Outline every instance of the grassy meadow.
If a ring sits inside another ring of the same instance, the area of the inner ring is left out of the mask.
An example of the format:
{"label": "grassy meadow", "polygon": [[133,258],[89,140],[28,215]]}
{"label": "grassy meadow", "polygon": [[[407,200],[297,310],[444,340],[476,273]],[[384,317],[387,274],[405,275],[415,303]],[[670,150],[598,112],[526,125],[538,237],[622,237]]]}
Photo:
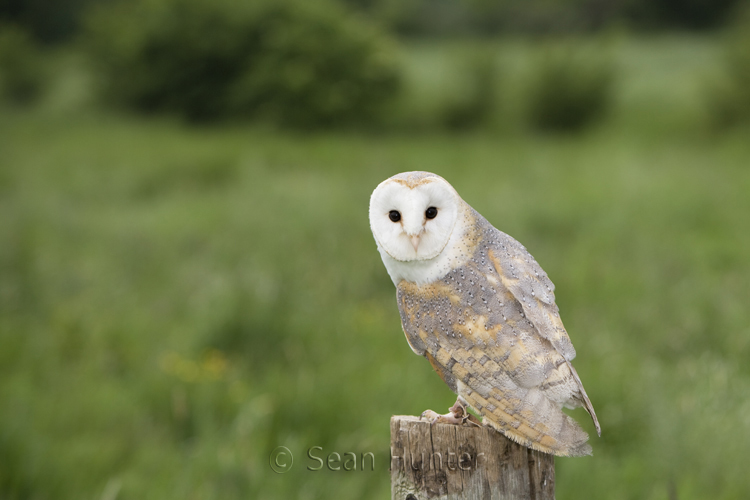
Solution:
{"label": "grassy meadow", "polygon": [[[750,130],[713,131],[704,125],[706,77],[719,59],[716,38],[676,37],[616,38],[606,42],[618,66],[613,114],[597,126],[580,134],[536,134],[504,127],[467,133],[428,132],[367,134],[359,132],[291,133],[244,125],[193,127],[165,118],[149,119],[102,111],[88,98],[87,79],[75,67],[75,59],[62,55],[56,85],[34,109],[0,108],[0,499],[160,499],[389,498],[389,416],[445,409],[456,399],[425,361],[411,352],[401,331],[394,290],[377,253],[367,220],[369,194],[380,181],[400,171],[427,170],[443,175],[474,208],[527,247],[553,279],[562,316],[579,355],[575,363],[604,429],[599,439],[582,409],[572,413],[591,435],[594,457],[557,459],[557,498],[660,499],[746,499],[750,486],[745,464],[750,422]],[[428,113],[434,84],[466,46],[434,43],[407,45],[413,113]],[[320,446],[319,455],[374,452],[375,471],[309,471],[308,448]],[[504,68],[525,67],[531,43],[513,39],[493,45]],[[295,464],[287,474],[275,474],[268,457],[278,445],[291,449]],[[514,71],[499,75],[513,97]],[[508,99],[506,116],[513,117],[515,101]]]}

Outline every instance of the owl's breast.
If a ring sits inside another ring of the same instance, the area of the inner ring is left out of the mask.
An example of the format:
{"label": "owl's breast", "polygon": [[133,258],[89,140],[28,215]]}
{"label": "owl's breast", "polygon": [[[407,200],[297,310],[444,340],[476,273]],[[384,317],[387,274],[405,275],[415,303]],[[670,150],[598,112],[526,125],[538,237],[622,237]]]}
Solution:
{"label": "owl's breast", "polygon": [[446,345],[451,345],[467,347],[471,345],[496,345],[500,334],[513,334],[533,327],[524,315],[522,306],[497,277],[493,275],[494,271],[485,272],[474,265],[465,265],[451,271],[441,279],[432,283],[420,285],[403,280],[397,286],[398,303],[403,327],[413,349],[419,353]]}
{"label": "owl's breast", "polygon": [[414,352],[427,357],[433,365],[438,364],[450,371],[458,380],[475,387],[482,385],[494,386],[511,376],[514,386],[533,387],[543,383],[548,375],[562,359],[547,341],[538,334],[533,323],[525,316],[523,306],[504,285],[493,269],[482,270],[481,261],[471,262],[450,272],[440,280],[429,284],[419,285],[403,281],[398,286],[398,300],[403,329]]}

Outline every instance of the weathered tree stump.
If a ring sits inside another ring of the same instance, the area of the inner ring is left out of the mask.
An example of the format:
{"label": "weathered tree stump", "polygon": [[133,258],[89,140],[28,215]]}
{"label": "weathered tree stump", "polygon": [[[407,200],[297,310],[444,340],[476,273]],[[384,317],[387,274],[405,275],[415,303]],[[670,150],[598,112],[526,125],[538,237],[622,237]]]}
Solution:
{"label": "weathered tree stump", "polygon": [[534,451],[513,442],[500,433],[488,427],[460,426],[437,423],[431,426],[429,421],[410,416],[392,416],[391,421],[391,491],[393,500],[420,500],[431,499],[450,500],[467,499],[554,500],[554,456]]}

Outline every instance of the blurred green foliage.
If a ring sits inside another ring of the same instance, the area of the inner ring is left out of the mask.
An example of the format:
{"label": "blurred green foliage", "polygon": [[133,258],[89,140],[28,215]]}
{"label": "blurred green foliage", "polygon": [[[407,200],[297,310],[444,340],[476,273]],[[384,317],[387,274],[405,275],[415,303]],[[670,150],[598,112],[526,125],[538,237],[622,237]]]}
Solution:
{"label": "blurred green foliage", "polygon": [[708,98],[713,123],[719,128],[750,122],[750,3],[740,10],[725,34],[723,53],[723,67],[721,71],[707,88]]}
{"label": "blurred green foliage", "polygon": [[371,123],[378,120],[398,87],[399,75],[386,40],[371,27],[349,16],[333,3],[290,0],[241,3],[224,0],[209,3],[202,0],[138,0],[131,2],[121,2],[96,9],[88,19],[86,43],[103,78],[106,97],[143,111],[162,111],[176,113],[195,121],[240,117],[262,118],[270,122],[300,128]]}
{"label": "blurred green foliage", "polygon": [[462,35],[491,35],[515,33],[535,34],[550,33],[588,33],[615,26],[624,26],[641,31],[660,29],[702,30],[718,27],[726,22],[734,7],[743,0],[546,0],[341,0],[364,12],[403,35],[440,37]]}
{"label": "blurred green foliage", "polygon": [[106,2],[110,0],[56,0],[52,2],[45,0],[0,0],[0,24],[8,23],[22,26],[33,35],[36,40],[46,43],[58,43],[69,39],[74,36],[78,29],[80,15],[87,5],[97,2]]}
{"label": "blurred green foliage", "polygon": [[457,74],[456,78],[459,82],[454,92],[447,93],[443,98],[442,113],[439,124],[450,130],[462,130],[484,128],[492,125],[500,111],[499,105],[500,78],[495,52],[485,50],[475,50],[468,54],[463,54],[462,59],[454,62],[454,70]]}
{"label": "blurred green foliage", "polygon": [[44,55],[29,34],[20,27],[10,25],[4,26],[0,25],[0,98],[10,101],[17,104],[26,105],[34,102],[41,96],[48,76],[48,72]]}
{"label": "blurred green foliage", "polygon": [[588,54],[580,48],[567,47],[557,44],[553,47],[548,47],[537,59],[529,77],[528,93],[526,97],[528,109],[528,121],[533,128],[544,131],[576,131],[590,125],[608,112],[612,102],[615,76],[612,62],[601,49],[592,54]]}
{"label": "blurred green foliage", "polygon": [[631,20],[632,24],[643,29],[683,29],[703,30],[717,27],[731,20],[731,15],[738,5],[746,2],[746,0],[633,0],[619,3],[627,18]]}
{"label": "blurred green foliage", "polygon": [[604,40],[594,37],[562,40],[505,40],[501,43],[474,41],[462,41],[442,45],[443,52],[434,51],[434,44],[416,42],[412,47],[413,56],[401,63],[405,70],[404,89],[390,122],[391,129],[414,131],[444,130],[451,131],[482,131],[495,134],[518,133],[528,130],[548,132],[579,132],[607,118],[613,110],[618,78],[616,64],[611,54],[611,47],[617,43],[615,39]]}
{"label": "blurred green foliage", "polygon": [[[584,412],[574,414],[592,436],[595,457],[557,460],[557,498],[664,499],[674,491],[679,499],[744,499],[750,489],[744,459],[750,435],[750,328],[750,265],[750,144],[747,127],[704,135],[703,76],[718,69],[720,47],[712,37],[623,38],[611,47],[617,81],[609,114],[596,125],[577,134],[496,133],[485,129],[455,135],[443,132],[367,135],[351,132],[281,133],[239,124],[198,128],[168,119],[147,119],[69,104],[87,93],[86,78],[61,63],[49,99],[26,111],[0,106],[0,499],[128,498],[388,498],[388,417],[446,408],[456,399],[425,360],[413,355],[400,330],[394,290],[377,253],[367,222],[368,195],[381,180],[400,171],[426,169],[445,176],[474,208],[529,248],[555,282],[558,306],[579,355],[575,363],[602,422],[603,436],[597,439]],[[401,53],[412,109],[442,113],[446,85],[469,89],[471,80],[454,71],[456,58],[477,51],[476,45],[430,42],[407,45]],[[539,44],[520,40],[488,41],[503,119],[521,118],[529,71],[535,67]],[[375,472],[310,471],[307,450],[314,445],[330,452],[376,453]],[[291,472],[277,476],[269,467],[269,452],[282,444],[296,455]]]}
{"label": "blurred green foliage", "polygon": [[[429,36],[433,37],[491,35],[518,33],[587,33],[622,25],[641,32],[663,29],[704,30],[721,26],[729,19],[734,8],[746,0],[472,0],[333,0],[343,5],[357,10],[390,30],[409,36]],[[49,44],[65,43],[76,36],[86,11],[93,6],[112,4],[113,0],[0,0],[0,23],[14,23],[24,26],[39,40]]]}

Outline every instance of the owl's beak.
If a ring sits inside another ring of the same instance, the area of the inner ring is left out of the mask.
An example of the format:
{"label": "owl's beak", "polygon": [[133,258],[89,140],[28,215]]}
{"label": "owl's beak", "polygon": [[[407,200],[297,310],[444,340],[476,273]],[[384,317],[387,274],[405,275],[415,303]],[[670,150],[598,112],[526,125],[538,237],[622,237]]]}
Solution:
{"label": "owl's beak", "polygon": [[419,235],[415,235],[410,237],[411,243],[416,253],[420,242],[420,237]]}

